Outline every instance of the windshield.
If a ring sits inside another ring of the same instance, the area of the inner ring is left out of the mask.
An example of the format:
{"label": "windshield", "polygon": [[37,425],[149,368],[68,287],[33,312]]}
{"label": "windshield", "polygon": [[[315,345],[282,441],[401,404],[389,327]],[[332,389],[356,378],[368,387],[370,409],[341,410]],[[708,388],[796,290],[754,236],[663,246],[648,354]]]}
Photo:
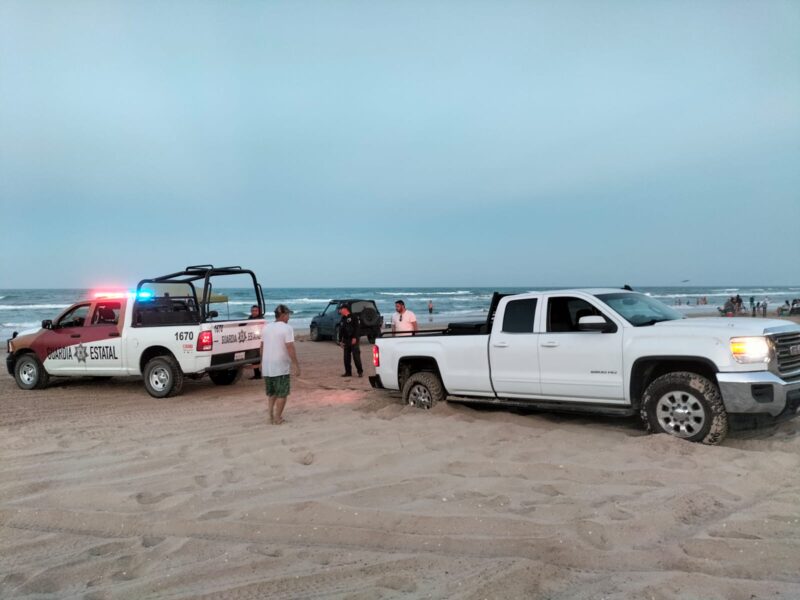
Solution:
{"label": "windshield", "polygon": [[646,326],[661,322],[682,319],[683,315],[659,301],[643,294],[642,293],[618,293],[600,294],[596,296],[634,326]]}

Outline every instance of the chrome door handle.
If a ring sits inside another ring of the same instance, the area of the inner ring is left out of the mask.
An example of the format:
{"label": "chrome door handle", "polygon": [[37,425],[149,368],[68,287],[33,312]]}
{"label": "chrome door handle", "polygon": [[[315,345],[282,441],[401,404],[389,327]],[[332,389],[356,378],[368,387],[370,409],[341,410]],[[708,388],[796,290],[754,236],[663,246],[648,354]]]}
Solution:
{"label": "chrome door handle", "polygon": [[540,343],[542,347],[553,348],[559,346],[559,343],[556,341],[547,341],[547,342]]}
{"label": "chrome door handle", "polygon": [[495,347],[502,348],[508,347],[508,343],[506,342],[495,342],[497,343],[493,343],[494,348]]}

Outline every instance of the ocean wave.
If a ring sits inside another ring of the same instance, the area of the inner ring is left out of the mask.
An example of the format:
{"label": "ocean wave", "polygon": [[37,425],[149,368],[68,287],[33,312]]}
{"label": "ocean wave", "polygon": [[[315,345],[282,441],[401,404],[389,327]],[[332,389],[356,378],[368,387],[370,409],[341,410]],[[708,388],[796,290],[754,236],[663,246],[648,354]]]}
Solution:
{"label": "ocean wave", "polygon": [[0,326],[9,328],[26,327],[33,327],[38,326],[42,323],[38,322],[9,322],[0,324]]}
{"label": "ocean wave", "polygon": [[48,309],[52,309],[65,308],[70,306],[70,304],[33,304],[31,305],[0,305],[0,310],[25,310]]}
{"label": "ocean wave", "polygon": [[398,298],[401,298],[405,296],[447,296],[468,295],[474,292],[467,290],[459,290],[457,291],[424,292],[375,292],[379,295],[394,296]]}
{"label": "ocean wave", "polygon": [[279,300],[281,299],[271,300],[275,302],[287,304],[287,305],[291,306],[291,304],[320,304],[322,303],[327,304],[333,298],[292,298],[294,299]]}

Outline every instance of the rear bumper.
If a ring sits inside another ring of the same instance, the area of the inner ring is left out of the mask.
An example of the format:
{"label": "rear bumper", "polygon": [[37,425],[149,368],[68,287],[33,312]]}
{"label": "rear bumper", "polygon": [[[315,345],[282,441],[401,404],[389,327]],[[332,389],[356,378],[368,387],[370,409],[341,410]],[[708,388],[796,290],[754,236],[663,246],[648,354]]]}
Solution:
{"label": "rear bumper", "polygon": [[[211,358],[211,363],[204,371],[228,370],[238,368],[249,365],[260,364],[261,360],[260,348],[256,348],[237,352],[232,352],[213,355]],[[244,354],[244,356],[237,359],[236,354]]]}
{"label": "rear bumper", "polygon": [[786,381],[771,372],[763,371],[747,373],[718,373],[717,378],[726,410],[730,415],[758,416],[760,420],[776,422],[797,416],[800,409],[800,380]]}
{"label": "rear bumper", "polygon": [[375,375],[373,376],[369,376],[369,381],[372,388],[379,389],[384,389],[384,387],[382,383],[380,375]]}
{"label": "rear bumper", "polygon": [[9,353],[6,357],[6,364],[9,375],[14,375],[15,360],[14,355]]}

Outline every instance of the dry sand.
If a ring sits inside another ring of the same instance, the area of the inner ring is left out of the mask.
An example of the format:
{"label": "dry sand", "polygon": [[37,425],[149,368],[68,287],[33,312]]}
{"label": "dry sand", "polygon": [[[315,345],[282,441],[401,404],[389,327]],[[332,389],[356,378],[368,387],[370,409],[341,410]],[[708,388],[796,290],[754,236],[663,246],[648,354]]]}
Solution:
{"label": "dry sand", "polygon": [[474,408],[450,403],[426,412],[402,406],[398,397],[369,389],[367,379],[340,380],[340,350],[330,343],[300,342],[297,349],[304,368],[303,382],[295,382],[283,426],[267,425],[262,382],[244,381],[227,388],[189,381],[182,396],[160,401],[148,397],[139,380],[63,380],[42,392],[22,392],[8,375],[0,379],[0,598],[349,598],[472,598],[800,599],[800,419],[748,436],[731,436],[722,447],[708,447],[644,433],[636,420],[562,416]]}

